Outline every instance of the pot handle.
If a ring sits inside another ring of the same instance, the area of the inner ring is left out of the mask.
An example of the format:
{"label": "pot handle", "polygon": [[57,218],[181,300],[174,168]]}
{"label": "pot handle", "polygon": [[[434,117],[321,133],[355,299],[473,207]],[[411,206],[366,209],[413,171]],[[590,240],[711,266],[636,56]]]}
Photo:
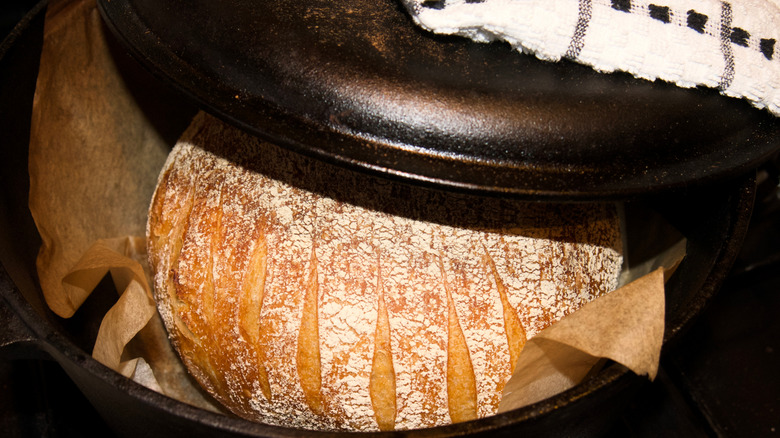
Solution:
{"label": "pot handle", "polygon": [[0,266],[0,361],[20,359],[52,359],[49,355],[43,352],[40,341],[35,334],[14,309],[9,299],[14,294],[21,294],[18,290],[1,264]]}

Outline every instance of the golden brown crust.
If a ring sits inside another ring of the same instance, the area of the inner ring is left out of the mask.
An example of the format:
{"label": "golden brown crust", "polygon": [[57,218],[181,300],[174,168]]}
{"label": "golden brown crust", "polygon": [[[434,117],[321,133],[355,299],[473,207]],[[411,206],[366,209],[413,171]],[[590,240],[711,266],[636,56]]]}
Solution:
{"label": "golden brown crust", "polygon": [[381,278],[378,282],[377,299],[377,308],[376,329],[374,337],[374,347],[371,373],[369,381],[369,394],[378,428],[383,431],[389,431],[394,430],[397,409],[396,396],[395,373],[392,360],[392,351],[390,341],[390,326],[386,306],[384,300],[384,292],[381,288]]}
{"label": "golden brown crust", "polygon": [[615,286],[621,263],[618,219],[613,205],[547,205],[443,193],[374,179],[286,152],[201,114],[176,146],[163,169],[150,209],[148,243],[158,305],[173,343],[193,376],[215,397],[238,415],[267,423],[308,428],[347,430],[405,429],[432,426],[489,415],[496,411],[502,390],[526,339],[553,322]]}

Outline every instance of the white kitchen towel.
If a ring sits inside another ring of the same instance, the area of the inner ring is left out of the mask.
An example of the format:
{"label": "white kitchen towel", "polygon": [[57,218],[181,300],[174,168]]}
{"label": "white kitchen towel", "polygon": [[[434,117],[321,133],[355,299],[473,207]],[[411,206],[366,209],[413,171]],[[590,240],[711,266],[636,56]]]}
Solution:
{"label": "white kitchen towel", "polygon": [[629,0],[402,0],[416,22],[424,28],[436,33],[461,35],[482,42],[504,40],[519,50],[549,61],[556,61],[565,58],[590,66],[601,72],[624,71],[648,80],[660,79],[685,87],[705,86],[718,89],[724,95],[746,99],[759,108],[766,108],[776,116],[780,115],[780,23],[780,0],[657,0],[651,1]]}

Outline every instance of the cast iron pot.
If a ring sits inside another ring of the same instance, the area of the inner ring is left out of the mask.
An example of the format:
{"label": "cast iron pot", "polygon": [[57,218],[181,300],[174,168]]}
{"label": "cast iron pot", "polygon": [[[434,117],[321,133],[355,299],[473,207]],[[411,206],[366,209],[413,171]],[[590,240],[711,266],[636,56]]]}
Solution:
{"label": "cast iron pot", "polygon": [[742,99],[725,99],[717,90],[704,87],[685,89],[663,81],[639,80],[627,73],[604,74],[572,61],[546,62],[521,54],[505,43],[480,43],[461,37],[432,34],[415,24],[399,0],[126,0],[97,0],[98,9],[112,35],[149,71],[223,119],[272,143],[356,170],[438,188],[549,200],[590,201],[660,192],[695,182],[713,181],[750,170],[778,148],[780,120],[766,111],[758,111]]}
{"label": "cast iron pot", "polygon": [[[36,279],[35,259],[40,239],[27,206],[28,185],[27,160],[31,107],[42,37],[44,3],[35,8],[0,47],[0,126],[0,239],[0,325],[0,359],[39,359],[56,361],[92,403],[113,430],[121,436],[322,436],[334,435],[263,425],[198,409],[163,396],[125,378],[92,359],[89,353],[90,345],[83,334],[96,326],[88,307],[74,320],[62,320],[47,309]],[[629,212],[637,205],[653,208],[687,237],[687,257],[667,285],[666,349],[703,308],[723,280],[736,256],[747,228],[754,198],[755,172],[704,186],[682,187],[670,192],[625,200]],[[626,403],[646,381],[617,364],[607,364],[602,370],[571,390],[525,408],[475,421],[424,430],[394,433],[418,436],[510,435],[597,436],[610,428]],[[140,81],[155,81],[139,70],[131,74]],[[181,120],[185,120],[192,108],[183,101]]]}

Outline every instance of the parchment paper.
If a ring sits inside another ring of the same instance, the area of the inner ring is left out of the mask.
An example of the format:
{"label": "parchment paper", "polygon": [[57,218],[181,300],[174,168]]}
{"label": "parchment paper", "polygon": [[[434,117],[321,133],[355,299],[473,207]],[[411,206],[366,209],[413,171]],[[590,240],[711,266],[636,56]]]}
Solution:
{"label": "parchment paper", "polygon": [[664,331],[664,319],[657,316],[664,316],[664,270],[660,268],[590,303],[539,333],[527,342],[519,358],[514,374],[507,384],[499,408],[500,412],[528,405],[567,390],[581,381],[602,358],[608,358],[624,365],[636,373],[653,379],[657,372]]}
{"label": "parchment paper", "polygon": [[173,352],[153,303],[148,281],[144,240],[147,211],[159,171],[172,145],[196,110],[179,108],[182,99],[152,82],[136,81],[148,75],[108,39],[94,0],[51,0],[48,5],[44,30],[44,41],[33,109],[29,158],[30,187],[29,206],[42,240],[37,263],[39,278],[46,302],[53,312],[64,318],[72,316],[105,274],[110,273],[120,297],[101,325],[93,355],[100,362],[145,385],[186,402],[214,410],[215,406],[192,381]]}
{"label": "parchment paper", "polygon": [[[173,143],[193,114],[175,107],[164,111],[166,90],[142,90],[158,104],[150,108],[144,95],[130,83],[138,73],[110,44],[93,0],[52,0],[47,14],[41,66],[34,106],[30,151],[30,207],[43,241],[38,260],[38,270],[46,301],[53,311],[65,319],[73,315],[97,283],[109,273],[119,293],[117,303],[104,317],[93,354],[98,361],[141,383],[187,403],[214,410],[220,409],[192,383],[171,348],[153,304],[143,242],[148,207],[159,171]],[[663,332],[663,281],[683,255],[673,252],[669,260],[655,257],[640,267],[639,280],[587,306],[529,341],[520,357],[515,375],[508,386],[501,410],[514,408],[569,388],[585,376],[601,356],[621,362],[639,374],[655,377]],[[163,130],[157,122],[181,116],[181,122]],[[181,99],[173,99],[172,105],[180,105]],[[624,281],[633,280],[629,270]],[[684,241],[674,248],[684,248]]]}

